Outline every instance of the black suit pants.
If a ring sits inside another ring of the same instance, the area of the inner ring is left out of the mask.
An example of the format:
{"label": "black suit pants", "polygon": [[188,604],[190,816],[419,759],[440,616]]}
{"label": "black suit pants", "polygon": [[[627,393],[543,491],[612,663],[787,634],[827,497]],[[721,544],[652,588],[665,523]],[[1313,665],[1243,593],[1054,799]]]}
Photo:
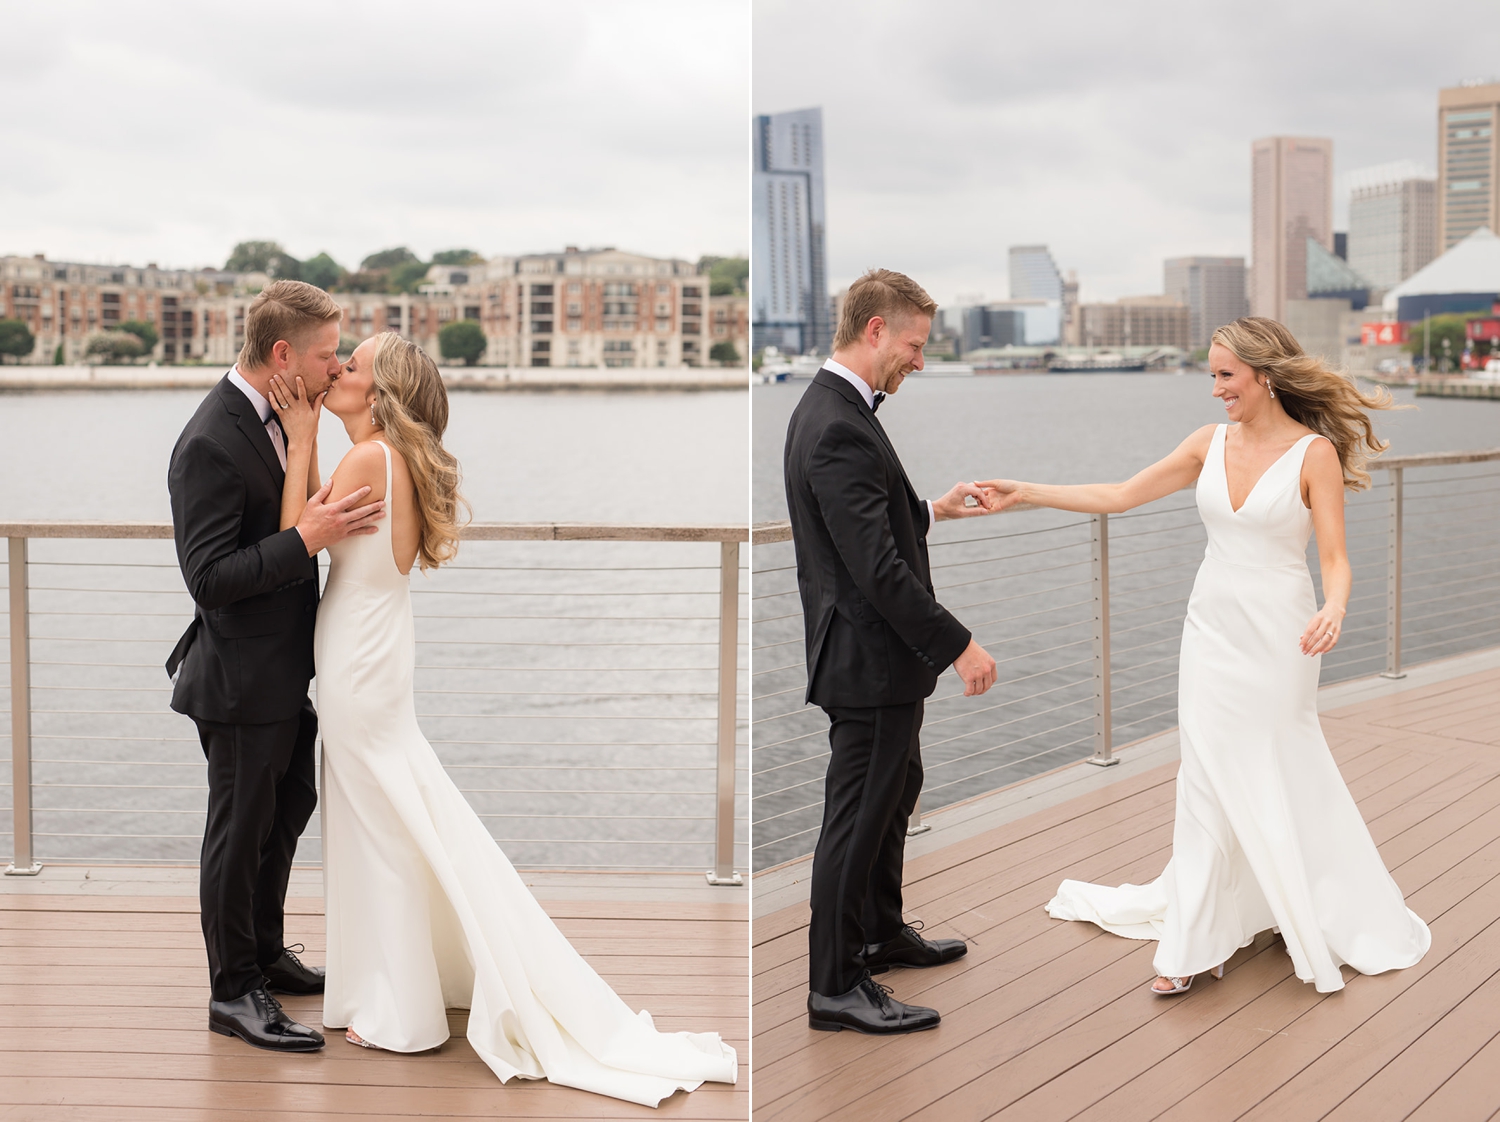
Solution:
{"label": "black suit pants", "polygon": [[195,720],[208,764],[208,807],[200,870],[200,907],[214,1000],[234,1000],[263,984],[262,968],[279,959],[284,946],[284,901],[297,842],[316,805],[315,756],[317,717],[309,701],[298,715],[276,723],[239,725]]}
{"label": "black suit pants", "polygon": [[907,824],[918,799],[923,779],[919,742],[924,702],[874,708],[829,708],[831,756],[825,782],[825,804],[821,833],[814,855],[810,893],[809,961],[811,991],[835,997],[854,988],[863,972],[855,960],[866,942],[884,942],[898,935],[903,922],[901,888]]}

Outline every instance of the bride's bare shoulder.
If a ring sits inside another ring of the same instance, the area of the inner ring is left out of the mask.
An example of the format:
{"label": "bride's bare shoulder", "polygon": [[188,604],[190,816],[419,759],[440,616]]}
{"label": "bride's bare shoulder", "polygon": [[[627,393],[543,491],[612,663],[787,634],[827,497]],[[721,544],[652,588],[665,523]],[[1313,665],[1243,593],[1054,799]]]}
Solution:
{"label": "bride's bare shoulder", "polygon": [[1205,459],[1218,426],[1211,423],[1194,430],[1179,446],[1179,450],[1190,453],[1201,462]]}
{"label": "bride's bare shoulder", "polygon": [[383,498],[385,491],[385,454],[375,440],[367,440],[354,445],[339,462],[333,474],[330,502],[364,486],[371,487],[370,501]]}

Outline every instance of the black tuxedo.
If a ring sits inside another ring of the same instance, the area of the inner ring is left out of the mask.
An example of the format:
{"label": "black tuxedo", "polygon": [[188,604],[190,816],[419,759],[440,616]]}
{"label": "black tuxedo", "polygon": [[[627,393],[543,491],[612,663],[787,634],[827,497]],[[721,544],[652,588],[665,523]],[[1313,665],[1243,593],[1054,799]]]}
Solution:
{"label": "black tuxedo", "polygon": [[858,390],[839,375],[824,368],[806,390],[789,423],[784,453],[785,481],[806,631],[808,701],[824,708],[832,721],[823,824],[814,859],[811,893],[810,980],[812,991],[832,997],[852,990],[861,973],[856,957],[864,944],[894,938],[901,926],[901,874],[906,826],[920,791],[922,776],[918,740],[924,699],[933,693],[938,675],[968,646],[971,633],[936,601],[930,579],[926,540],[930,513],[911,485],[883,427]]}
{"label": "black tuxedo", "polygon": [[208,763],[209,798],[200,877],[202,914],[215,1000],[233,1000],[262,984],[260,967],[274,962],[282,952],[284,896],[297,841],[315,806],[314,753],[316,718],[306,692],[313,673],[312,643],[318,596],[318,568],[297,529],[279,530],[284,469],[253,403],[226,377],[209,393],[182,432],[171,456],[168,481],[179,565],[196,606],[193,620],[167,662],[168,673],[176,675],[171,708],[194,718]]}

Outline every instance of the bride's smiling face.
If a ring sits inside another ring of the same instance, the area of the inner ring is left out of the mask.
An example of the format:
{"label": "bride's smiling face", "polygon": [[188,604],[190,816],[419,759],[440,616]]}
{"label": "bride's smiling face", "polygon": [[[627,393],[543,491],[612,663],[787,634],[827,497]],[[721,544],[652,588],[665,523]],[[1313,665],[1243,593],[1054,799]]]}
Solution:
{"label": "bride's smiling face", "polygon": [[370,337],[357,346],[333,383],[324,402],[324,407],[341,418],[368,411],[374,397],[373,360],[375,341]]}
{"label": "bride's smiling face", "polygon": [[1225,347],[1214,343],[1209,350],[1209,367],[1214,379],[1213,396],[1223,401],[1227,418],[1235,422],[1240,422],[1263,411],[1270,404],[1270,395],[1264,380],[1257,377],[1255,371]]}

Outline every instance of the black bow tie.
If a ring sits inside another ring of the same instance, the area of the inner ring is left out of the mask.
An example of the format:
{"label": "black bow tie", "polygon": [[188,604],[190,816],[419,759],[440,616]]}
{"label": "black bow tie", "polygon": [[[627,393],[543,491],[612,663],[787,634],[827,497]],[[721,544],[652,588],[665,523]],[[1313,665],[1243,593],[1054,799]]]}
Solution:
{"label": "black bow tie", "polygon": [[278,416],[273,409],[263,424],[269,426],[274,425],[277,430],[282,436],[283,442],[285,442],[285,433]]}
{"label": "black bow tie", "polygon": [[887,395],[883,392],[876,392],[873,396],[872,407],[872,412],[877,412],[881,404],[885,399]]}

